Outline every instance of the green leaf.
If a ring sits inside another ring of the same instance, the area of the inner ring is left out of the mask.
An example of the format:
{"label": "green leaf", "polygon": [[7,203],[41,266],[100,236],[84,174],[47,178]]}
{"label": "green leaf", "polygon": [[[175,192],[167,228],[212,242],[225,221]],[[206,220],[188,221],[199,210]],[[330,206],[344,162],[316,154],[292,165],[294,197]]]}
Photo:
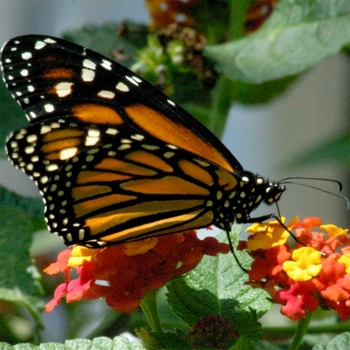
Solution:
{"label": "green leaf", "polygon": [[1,125],[0,132],[0,157],[6,156],[4,146],[6,138],[11,131],[16,130],[26,125],[26,120],[23,111],[12,97],[10,93],[7,89],[1,78],[0,81],[0,121]]}
{"label": "green leaf", "polygon": [[234,81],[234,88],[232,92],[232,100],[236,102],[248,105],[261,104],[266,103],[285,92],[296,80],[296,76],[294,76],[265,82],[260,84],[256,84],[239,81]]}
{"label": "green leaf", "polygon": [[27,309],[34,319],[38,327],[42,327],[41,312],[43,308],[43,303],[39,297],[43,292],[40,283],[40,277],[38,272],[32,262],[29,251],[32,241],[32,229],[30,221],[23,211],[0,204],[0,262],[0,300],[17,304]]}
{"label": "green leaf", "polygon": [[134,62],[136,49],[145,46],[147,42],[147,30],[146,26],[132,23],[128,21],[123,24],[125,26],[127,34],[123,35],[117,35],[121,27],[121,24],[112,22],[101,25],[87,25],[77,30],[66,31],[63,36],[63,39],[71,41],[83,46],[90,48],[98,52],[119,62],[128,67]]}
{"label": "green leaf", "polygon": [[337,135],[331,139],[324,142],[311,149],[306,152],[304,151],[301,155],[296,157],[294,160],[290,161],[288,165],[291,167],[302,166],[313,164],[317,162],[326,161],[327,163],[332,162],[332,163],[336,162],[340,165],[350,170],[350,133],[341,134]]}
{"label": "green leaf", "polygon": [[38,281],[38,275],[32,263],[32,259],[29,255],[29,249],[31,245],[33,233],[31,223],[25,213],[21,210],[2,205],[0,205],[0,248],[1,246],[0,255],[0,274],[1,278],[0,283],[0,288],[14,289],[18,289],[29,295],[41,295],[41,290]]}
{"label": "green leaf", "polygon": [[325,0],[280,0],[271,16],[260,30],[240,40],[218,45],[207,46],[204,52],[228,78],[247,82],[260,83],[298,74],[310,68],[322,60],[339,52],[343,46],[350,42],[350,2],[346,0],[333,1]]}
{"label": "green leaf", "polygon": [[338,335],[335,337],[329,342],[327,344],[324,342],[318,344],[311,349],[315,350],[329,350],[327,349],[337,350],[350,349],[350,332],[346,332]]}
{"label": "green leaf", "polygon": [[5,205],[17,208],[23,210],[28,216],[33,217],[43,217],[44,206],[42,200],[38,198],[24,197],[17,194],[4,188],[5,187],[0,186],[0,205]]}
{"label": "green leaf", "polygon": [[150,332],[142,328],[136,331],[136,333],[143,341],[148,350],[156,350],[160,349],[175,350],[179,349],[186,350],[192,350],[193,348],[184,339],[184,334],[179,331],[177,333],[167,332]]}
{"label": "green leaf", "polygon": [[139,341],[130,341],[124,337],[116,337],[112,339],[105,337],[99,337],[92,340],[84,339],[67,340],[65,344],[55,343],[43,343],[38,346],[26,343],[24,344],[18,344],[13,346],[9,344],[1,342],[0,345],[0,350],[28,350],[26,349],[41,350],[97,350],[105,349],[116,350],[146,350]]}
{"label": "green leaf", "polygon": [[[227,318],[232,321],[238,331],[243,337],[240,342],[255,340],[259,339],[260,329],[257,319],[269,310],[272,304],[267,299],[267,293],[259,289],[255,289],[243,283],[247,282],[247,275],[236,263],[231,254],[221,255],[217,257],[205,257],[195,270],[192,271],[183,278],[179,278],[168,283],[167,287],[169,291],[168,296],[169,305],[177,316],[189,325],[195,324],[198,320],[207,315],[216,314]],[[249,266],[251,259],[244,253],[240,252],[236,252],[239,261],[245,266]],[[222,241],[223,234],[217,238]]]}
{"label": "green leaf", "polygon": [[30,218],[32,226],[32,231],[35,232],[39,230],[46,229],[46,225],[43,217],[44,207],[42,200],[37,198],[25,197],[19,195],[0,186],[0,205],[3,205],[11,207],[16,208],[26,213],[26,215]]}

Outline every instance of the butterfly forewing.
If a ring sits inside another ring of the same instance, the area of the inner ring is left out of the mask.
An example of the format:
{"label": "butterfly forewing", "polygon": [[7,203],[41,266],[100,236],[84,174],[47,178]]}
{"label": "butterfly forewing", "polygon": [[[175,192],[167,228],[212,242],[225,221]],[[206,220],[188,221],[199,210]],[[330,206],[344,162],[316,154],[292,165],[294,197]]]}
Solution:
{"label": "butterfly forewing", "polygon": [[146,132],[164,142],[168,142],[198,155],[205,153],[208,160],[230,171],[242,168],[239,163],[220,141],[184,110],[151,85],[143,80],[127,69],[103,56],[82,47],[59,39],[42,36],[31,35],[17,38],[10,41],[4,46],[2,53],[2,67],[5,81],[13,96],[25,111],[28,118],[33,123],[50,118],[55,118],[71,116],[84,123],[113,125],[117,127],[125,124],[129,127],[142,132]]}

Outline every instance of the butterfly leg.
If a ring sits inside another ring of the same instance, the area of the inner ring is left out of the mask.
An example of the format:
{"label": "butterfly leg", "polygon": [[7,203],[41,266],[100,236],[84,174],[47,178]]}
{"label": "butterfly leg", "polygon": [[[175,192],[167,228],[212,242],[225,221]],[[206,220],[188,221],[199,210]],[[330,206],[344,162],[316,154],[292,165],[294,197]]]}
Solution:
{"label": "butterfly leg", "polygon": [[281,221],[280,216],[275,213],[270,213],[272,214],[267,214],[262,216],[251,218],[252,217],[246,218],[246,220],[242,223],[251,223],[262,222],[267,220],[274,219],[289,233],[294,240],[304,246],[306,245],[298,239],[291,230],[289,230],[285,224]]}

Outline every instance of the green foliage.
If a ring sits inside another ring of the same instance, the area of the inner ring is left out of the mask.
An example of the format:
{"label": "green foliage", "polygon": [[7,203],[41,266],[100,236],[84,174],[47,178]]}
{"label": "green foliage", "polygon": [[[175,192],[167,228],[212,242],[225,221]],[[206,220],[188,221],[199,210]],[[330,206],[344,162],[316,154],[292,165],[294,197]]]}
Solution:
{"label": "green foliage", "polygon": [[[21,307],[27,310],[32,317],[36,325],[37,330],[42,327],[41,312],[43,308],[43,303],[41,299],[43,292],[40,283],[40,278],[38,273],[29,254],[29,250],[32,240],[32,228],[30,220],[22,210],[3,205],[0,205],[0,245],[2,248],[0,251],[0,300],[7,303],[13,304],[17,307]],[[1,334],[5,337],[5,332]]]}
{"label": "green foliage", "polygon": [[136,341],[130,341],[124,337],[116,337],[112,339],[105,337],[99,337],[92,340],[85,339],[81,339],[67,340],[64,344],[56,343],[44,343],[39,346],[28,344],[19,344],[14,346],[4,343],[0,343],[0,350],[34,350],[38,349],[43,350],[87,350],[85,349],[94,350],[106,349],[125,350],[143,350],[145,349],[140,342]]}
{"label": "green foliage", "polygon": [[[239,341],[240,346],[251,347],[253,342],[260,338],[261,332],[261,326],[257,320],[270,309],[272,305],[268,300],[266,292],[256,289],[244,284],[247,280],[247,276],[235,262],[231,254],[214,257],[205,257],[197,268],[189,273],[183,278],[172,280],[167,287],[169,291],[168,295],[168,302],[175,315],[187,324],[190,328],[202,318],[208,315],[219,315],[225,317],[233,323],[237,332],[240,334]],[[248,265],[250,259],[242,253],[237,255],[240,262]]]}
{"label": "green foliage", "polygon": [[337,53],[345,45],[349,43],[350,29],[350,3],[346,0],[331,2],[327,0],[304,1],[286,0],[280,0],[272,15],[261,29],[255,33],[240,40],[218,45],[206,46],[204,54],[214,61],[218,69],[227,77],[233,80],[255,83],[261,83],[301,73],[318,63],[323,59]]}
{"label": "green foliage", "polygon": [[1,78],[0,83],[0,120],[1,124],[0,131],[0,157],[5,157],[5,150],[3,146],[6,138],[10,132],[26,125],[27,124],[22,110],[19,106],[11,96],[4,83]]}
{"label": "green foliage", "polygon": [[106,23],[99,26],[93,25],[87,25],[79,29],[66,31],[62,37],[64,39],[92,49],[119,62],[125,66],[130,67],[135,60],[135,53],[140,47],[144,47],[147,41],[146,37],[147,31],[147,26],[136,24],[130,21],[126,21],[123,25],[127,28],[127,33],[118,35],[121,25],[116,23]]}
{"label": "green foliage", "polygon": [[350,348],[350,333],[346,332],[338,335],[331,340],[327,343],[323,342],[315,346],[311,349],[316,350],[328,350],[326,349],[339,350],[346,349]]}

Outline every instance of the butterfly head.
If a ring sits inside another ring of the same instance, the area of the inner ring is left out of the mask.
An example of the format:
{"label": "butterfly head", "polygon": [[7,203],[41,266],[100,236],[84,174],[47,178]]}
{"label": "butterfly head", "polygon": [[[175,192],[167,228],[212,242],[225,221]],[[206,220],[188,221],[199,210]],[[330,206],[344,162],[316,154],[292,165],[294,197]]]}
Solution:
{"label": "butterfly head", "polygon": [[256,175],[248,171],[240,171],[235,173],[240,178],[240,183],[241,193],[242,193],[255,203],[254,205],[248,205],[255,208],[263,202],[268,205],[276,203],[280,198],[282,194],[286,189],[286,186],[281,184],[281,182],[277,182],[268,180],[259,175]]}
{"label": "butterfly head", "polygon": [[264,203],[268,205],[274,204],[274,203],[278,202],[281,196],[286,189],[286,186],[281,184],[280,182],[266,181],[265,184],[266,188],[265,189],[265,195],[263,199]]}
{"label": "butterfly head", "polygon": [[238,181],[238,183],[230,197],[232,197],[231,203],[235,220],[239,223],[245,223],[252,222],[251,213],[253,211],[263,203],[271,205],[279,201],[282,194],[287,188],[279,182],[270,181],[260,176],[244,170],[235,172],[235,176]]}

